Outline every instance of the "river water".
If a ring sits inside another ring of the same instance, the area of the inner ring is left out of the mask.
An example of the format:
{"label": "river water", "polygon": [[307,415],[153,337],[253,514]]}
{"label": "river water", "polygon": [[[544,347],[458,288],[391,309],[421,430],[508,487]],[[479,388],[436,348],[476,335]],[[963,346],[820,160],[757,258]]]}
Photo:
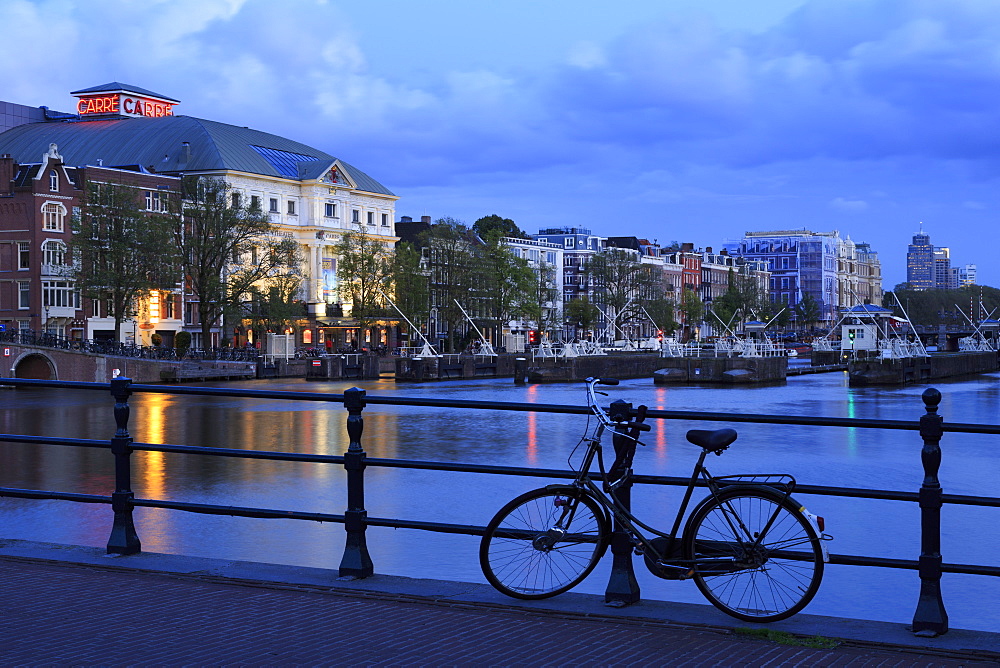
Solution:
{"label": "river water", "polygon": [[[563,469],[585,425],[585,417],[459,409],[409,408],[372,405],[366,408],[363,444],[370,457],[462,462]],[[803,484],[918,491],[923,477],[918,434],[908,431],[735,424],[741,438],[722,456],[707,462],[714,475],[788,472]],[[136,441],[338,455],[346,449],[345,412],[341,405],[310,402],[133,394],[130,431]],[[133,456],[136,497],[342,514],[346,503],[343,469],[333,466],[138,452]],[[849,388],[843,372],[791,377],[786,383],[764,387],[666,387],[635,379],[607,389],[611,396],[656,409],[915,420],[923,413],[922,386],[899,388]],[[209,516],[140,507],[134,513],[144,551],[333,568],[339,565],[344,543],[343,525]],[[484,525],[510,497],[548,482],[542,479],[368,467],[366,474],[366,506],[370,516]],[[919,555],[919,511],[915,503],[844,499],[796,494],[800,502],[826,518],[832,553],[916,559]],[[100,391],[0,390],[1,432],[106,439],[114,433],[111,397]],[[822,588],[805,612],[908,623],[912,618],[920,589],[916,571],[828,565]],[[0,486],[109,495],[113,488],[113,457],[104,450],[0,443]],[[371,527],[367,540],[377,573],[482,583],[475,538]],[[1,537],[104,547],[110,530],[111,509],[104,505],[0,498]],[[479,380],[397,385],[390,380],[358,382],[369,394],[572,404],[583,402],[582,384],[514,386],[510,380]],[[997,436],[945,434],[940,477],[945,493],[1000,496]],[[948,506],[942,511],[944,561],[999,566],[998,510]],[[942,586],[952,628],[996,630],[1000,625],[1000,583],[996,577],[945,575]],[[633,464],[639,474],[687,476],[698,452],[683,437],[687,429],[725,426],[708,422],[655,421]],[[1000,373],[934,384],[944,394],[940,411],[946,421],[1000,424]],[[636,486],[632,506],[640,518],[669,528],[681,489]],[[635,562],[643,598],[705,603],[692,582],[662,582]],[[225,383],[224,387],[339,393],[356,383],[281,380]],[[576,591],[604,593],[611,556]]]}

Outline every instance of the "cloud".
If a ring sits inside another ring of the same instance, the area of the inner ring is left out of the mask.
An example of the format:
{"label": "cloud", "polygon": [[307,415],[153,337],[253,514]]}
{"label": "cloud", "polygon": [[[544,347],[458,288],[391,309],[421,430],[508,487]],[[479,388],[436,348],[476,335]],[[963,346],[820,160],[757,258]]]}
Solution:
{"label": "cloud", "polygon": [[861,200],[850,200],[840,197],[836,197],[829,204],[829,206],[837,210],[848,212],[858,212],[867,210],[869,208],[869,204],[865,201]]}

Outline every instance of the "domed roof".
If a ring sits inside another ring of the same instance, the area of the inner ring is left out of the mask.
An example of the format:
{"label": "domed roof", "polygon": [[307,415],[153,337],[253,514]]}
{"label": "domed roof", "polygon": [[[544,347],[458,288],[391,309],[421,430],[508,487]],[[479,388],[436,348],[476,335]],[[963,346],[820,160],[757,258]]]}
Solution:
{"label": "domed roof", "polygon": [[336,163],[360,191],[395,196],[387,188],[360,170],[322,151],[283,137],[247,128],[186,116],[166,116],[155,118],[119,118],[96,120],[35,123],[20,125],[0,134],[0,154],[9,154],[20,163],[36,163],[54,142],[68,165],[139,165],[153,172],[175,174],[227,170],[267,176],[305,180],[319,178]]}

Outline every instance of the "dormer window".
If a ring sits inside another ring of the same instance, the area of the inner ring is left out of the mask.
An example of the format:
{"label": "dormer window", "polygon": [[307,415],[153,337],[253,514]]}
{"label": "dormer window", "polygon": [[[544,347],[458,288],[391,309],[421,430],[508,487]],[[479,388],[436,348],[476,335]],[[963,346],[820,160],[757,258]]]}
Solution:
{"label": "dormer window", "polygon": [[50,191],[55,192],[59,192],[59,179],[57,171],[53,169],[54,170],[50,170],[49,179],[50,187]]}

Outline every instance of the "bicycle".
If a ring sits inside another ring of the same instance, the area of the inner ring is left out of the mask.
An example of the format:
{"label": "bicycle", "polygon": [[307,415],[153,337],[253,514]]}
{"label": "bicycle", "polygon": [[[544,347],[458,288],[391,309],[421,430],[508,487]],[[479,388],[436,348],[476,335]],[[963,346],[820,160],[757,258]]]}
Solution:
{"label": "bicycle", "polygon": [[[823,543],[833,538],[824,533],[824,519],[810,513],[791,497],[796,481],[788,474],[755,474],[712,477],[703,464],[709,452],[720,456],[738,437],[734,429],[688,430],[686,438],[702,449],[669,532],[662,532],[642,522],[618,499],[617,491],[629,481],[639,433],[651,429],[645,421],[646,406],[637,407],[634,419],[626,415],[615,421],[598,403],[596,385],[618,385],[618,380],[587,378],[588,423],[584,435],[567,460],[577,475],[571,483],[552,484],[520,495],[501,508],[487,526],[480,545],[480,563],[487,581],[501,593],[520,599],[542,599],[568,591],[587,577],[603,556],[611,540],[612,526],[627,533],[633,549],[653,575],[668,580],[693,579],[703,595],[718,609],[743,621],[768,622],[784,619],[802,610],[817,593],[829,555]],[[605,471],[601,440],[608,427],[615,431],[616,458],[610,470]],[[701,482],[710,493],[691,510],[682,532],[678,534],[696,485]],[[592,478],[590,470],[596,458],[601,478]],[[572,465],[579,448],[584,447],[578,468]],[[591,431],[590,417],[597,419]]]}

